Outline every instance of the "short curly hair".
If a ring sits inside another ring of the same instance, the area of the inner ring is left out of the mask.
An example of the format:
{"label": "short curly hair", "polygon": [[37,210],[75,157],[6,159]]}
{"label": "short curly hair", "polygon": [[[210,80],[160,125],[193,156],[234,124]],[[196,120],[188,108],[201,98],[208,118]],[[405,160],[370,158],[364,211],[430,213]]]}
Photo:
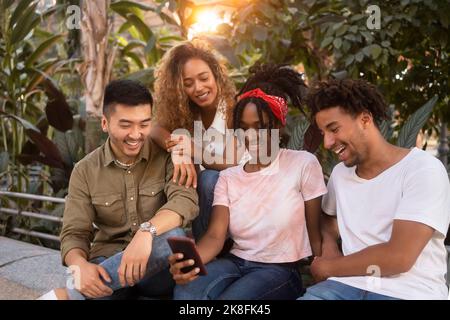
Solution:
{"label": "short curly hair", "polygon": [[388,119],[388,107],[382,95],[374,85],[362,80],[345,79],[343,80],[332,79],[327,81],[321,81],[313,83],[306,98],[306,104],[311,114],[313,120],[316,114],[322,110],[338,106],[353,116],[356,116],[363,112],[369,112],[374,119],[377,126],[384,119]]}
{"label": "short curly hair", "polygon": [[182,73],[183,67],[188,60],[197,58],[207,63],[212,72],[217,84],[219,100],[225,102],[217,107],[225,109],[220,111],[224,113],[229,127],[231,126],[232,111],[235,101],[235,96],[236,90],[233,82],[227,75],[227,71],[224,60],[220,58],[204,40],[194,39],[193,40],[184,42],[172,48],[164,54],[155,71],[155,104],[154,108],[156,121],[161,125],[170,131],[180,128],[182,128],[192,131],[194,126],[194,121],[199,113],[199,109],[197,105],[190,100],[184,91],[184,87],[182,79]]}

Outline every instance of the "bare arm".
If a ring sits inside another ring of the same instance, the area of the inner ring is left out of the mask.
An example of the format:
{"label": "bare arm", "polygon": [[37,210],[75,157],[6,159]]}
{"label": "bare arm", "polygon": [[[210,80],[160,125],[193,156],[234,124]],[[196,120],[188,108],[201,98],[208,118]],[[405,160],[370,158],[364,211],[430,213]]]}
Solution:
{"label": "bare arm", "polygon": [[[311,269],[314,277],[319,280],[322,280],[332,276],[342,277],[345,276],[362,276],[374,273],[378,276],[386,276],[395,275],[409,271],[415,263],[420,254],[433,235],[434,229],[424,224],[418,222],[402,220],[394,220],[392,234],[390,240],[387,242],[371,246],[353,254],[332,259],[327,259],[319,258],[314,261]],[[414,235],[413,239],[410,235]]]}
{"label": "bare arm", "polygon": [[[197,176],[196,169],[193,163],[189,161],[181,161],[179,157],[175,157],[172,153],[172,161],[174,165],[173,179],[174,183],[178,181],[179,185],[184,185],[189,188],[190,186],[197,187]],[[170,148],[177,144],[177,141],[174,145],[167,142],[171,140],[171,133],[167,129],[160,125],[154,122],[150,133],[150,137],[163,149],[170,152]]]}
{"label": "bare arm", "polygon": [[305,201],[305,212],[306,222],[309,239],[314,256],[321,256],[321,247],[322,241],[320,229],[321,204],[321,197],[317,197],[317,198]]}
{"label": "bare arm", "polygon": [[213,210],[210,223],[206,232],[204,236],[200,240],[197,245],[198,250],[203,262],[206,264],[215,258],[219,254],[223,247],[224,243],[226,239],[229,222],[229,208],[225,206],[218,205],[213,207]]}
{"label": "bare arm", "polygon": [[322,213],[320,217],[321,225],[322,244],[322,248],[321,252],[323,257],[330,258],[339,257],[337,256],[342,256],[342,252],[340,250],[337,242],[339,238],[339,233],[336,216],[327,215],[329,214]]}
{"label": "bare arm", "polygon": [[177,213],[171,210],[165,209],[158,211],[158,213],[149,221],[156,227],[157,231],[157,234],[160,235],[168,231],[181,226],[183,221],[183,218]]}
{"label": "bare arm", "polygon": [[160,125],[156,123],[153,123],[152,130],[151,128],[150,136],[162,149],[167,150],[166,144],[166,140],[170,138],[171,134],[167,129]]}

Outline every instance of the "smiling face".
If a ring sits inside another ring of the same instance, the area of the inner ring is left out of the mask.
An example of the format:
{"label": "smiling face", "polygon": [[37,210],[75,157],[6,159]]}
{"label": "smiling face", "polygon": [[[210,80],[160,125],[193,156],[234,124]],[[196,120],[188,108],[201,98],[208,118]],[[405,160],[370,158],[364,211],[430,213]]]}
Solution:
{"label": "smiling face", "polygon": [[215,104],[218,93],[217,83],[212,71],[206,62],[200,59],[194,58],[187,61],[183,67],[182,73],[184,90],[189,99],[199,106],[201,108],[207,108],[212,106]]}
{"label": "smiling face", "polygon": [[114,108],[108,116],[102,116],[102,127],[103,131],[108,133],[110,140],[110,144],[116,158],[118,160],[124,163],[133,163],[141,150],[150,133],[151,107],[149,104],[144,104],[136,106],[125,106],[117,103]]}
{"label": "smiling face", "polygon": [[[269,129],[269,117],[265,111],[262,112],[262,124],[258,115],[257,106],[252,102],[248,102],[244,108],[240,121],[239,127],[246,132],[245,139],[245,144],[246,148],[253,159],[258,159],[258,163],[262,155],[271,155],[272,148],[271,141],[271,133]],[[279,125],[275,123],[274,129],[279,129]],[[258,131],[261,129],[267,129],[267,131]],[[261,150],[263,148],[266,150]]]}
{"label": "smiling face", "polygon": [[316,114],[315,118],[316,122],[324,137],[324,147],[334,152],[338,157],[347,167],[351,167],[360,164],[366,157],[369,146],[367,136],[366,125],[371,119],[370,115],[364,112],[356,116],[353,116],[346,112],[340,107],[333,107],[322,110]]}

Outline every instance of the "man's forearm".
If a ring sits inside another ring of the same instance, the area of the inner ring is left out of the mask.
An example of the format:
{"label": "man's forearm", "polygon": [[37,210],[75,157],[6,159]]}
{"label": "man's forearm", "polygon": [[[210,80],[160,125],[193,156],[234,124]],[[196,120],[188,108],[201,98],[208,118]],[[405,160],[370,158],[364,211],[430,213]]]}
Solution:
{"label": "man's forearm", "polygon": [[411,267],[400,250],[392,248],[392,246],[388,243],[383,243],[381,244],[373,245],[353,254],[332,259],[328,262],[329,276],[343,277],[344,276],[364,276],[368,275],[379,276],[389,276],[407,272]]}
{"label": "man's forearm", "polygon": [[150,222],[156,227],[158,235],[162,234],[168,231],[181,226],[183,221],[183,218],[177,213],[171,210],[166,209],[162,209],[164,210],[159,211],[154,217],[150,219]]}

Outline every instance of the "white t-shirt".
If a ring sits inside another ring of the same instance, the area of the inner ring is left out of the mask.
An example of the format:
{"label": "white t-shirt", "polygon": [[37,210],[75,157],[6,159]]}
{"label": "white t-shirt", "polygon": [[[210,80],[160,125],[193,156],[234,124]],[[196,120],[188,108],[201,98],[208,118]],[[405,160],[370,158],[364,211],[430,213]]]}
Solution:
{"label": "white t-shirt", "polygon": [[[361,289],[402,299],[447,299],[448,293],[445,277],[447,270],[447,254],[444,243],[450,220],[450,188],[447,172],[440,161],[422,150],[413,148],[403,159],[374,178],[369,180],[358,177],[355,171],[356,167],[347,168],[342,162],[334,168],[328,184],[328,194],[323,197],[322,210],[329,215],[336,215],[342,243],[343,255],[349,255],[371,246],[389,241],[394,219],[420,222],[435,229],[432,238],[422,251],[413,267],[408,272],[386,277],[359,276],[351,277],[334,277],[330,279]],[[367,272],[373,275],[378,270],[372,269]]]}
{"label": "white t-shirt", "polygon": [[305,216],[305,202],[318,197],[327,192],[320,164],[315,156],[305,151],[299,151],[280,149],[276,158],[269,166],[259,171],[250,173],[243,170],[244,164],[221,171],[215,189],[213,206],[220,205],[229,207],[229,233],[234,242],[231,253],[246,260],[268,263],[275,263],[294,262],[312,254],[307,231]]}

